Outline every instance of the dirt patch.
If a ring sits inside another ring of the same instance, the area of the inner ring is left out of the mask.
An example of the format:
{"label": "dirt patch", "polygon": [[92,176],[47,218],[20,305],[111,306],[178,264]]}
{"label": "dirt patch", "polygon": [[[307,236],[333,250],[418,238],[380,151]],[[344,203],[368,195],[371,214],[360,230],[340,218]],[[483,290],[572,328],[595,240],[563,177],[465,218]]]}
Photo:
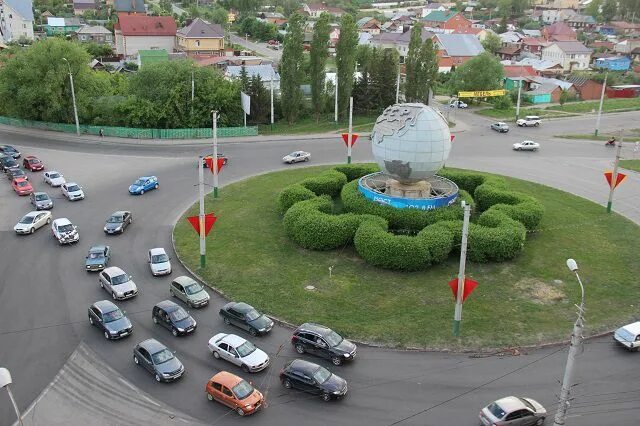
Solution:
{"label": "dirt patch", "polygon": [[564,292],[556,285],[543,282],[533,278],[524,278],[515,283],[515,288],[520,290],[524,293],[523,296],[535,303],[539,303],[543,304],[559,302],[563,300],[565,296]]}

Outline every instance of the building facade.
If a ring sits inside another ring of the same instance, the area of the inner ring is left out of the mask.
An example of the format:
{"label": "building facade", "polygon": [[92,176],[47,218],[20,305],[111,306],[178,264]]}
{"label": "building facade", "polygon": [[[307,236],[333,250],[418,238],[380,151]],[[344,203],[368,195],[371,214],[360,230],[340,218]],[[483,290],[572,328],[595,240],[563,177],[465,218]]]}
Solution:
{"label": "building facade", "polygon": [[178,49],[187,53],[188,56],[202,55],[213,56],[220,56],[224,54],[224,31],[220,25],[216,24],[212,24],[200,18],[196,18],[185,27],[178,30],[176,36]]}
{"label": "building facade", "polygon": [[118,21],[114,27],[115,35],[116,53],[126,59],[136,59],[138,55],[138,50],[147,50],[164,49],[171,54],[175,49],[175,43],[177,26],[172,16],[149,16],[134,14],[124,14],[122,13],[118,15]]}
{"label": "building facade", "polygon": [[569,72],[575,70],[585,70],[589,67],[592,51],[592,49],[588,48],[578,41],[571,41],[567,42],[554,42],[542,49],[542,59],[559,63],[565,72]]}
{"label": "building facade", "polygon": [[7,42],[15,41],[21,39],[34,40],[33,23],[34,18],[32,0],[0,0],[0,40]]}

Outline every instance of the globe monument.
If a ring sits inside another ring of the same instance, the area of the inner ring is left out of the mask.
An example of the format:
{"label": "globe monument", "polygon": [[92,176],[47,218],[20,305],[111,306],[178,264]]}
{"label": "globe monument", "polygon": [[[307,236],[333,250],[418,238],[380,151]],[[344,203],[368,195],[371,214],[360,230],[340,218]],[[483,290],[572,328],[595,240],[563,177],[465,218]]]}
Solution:
{"label": "globe monument", "polygon": [[455,183],[436,174],[444,165],[448,158],[451,148],[451,135],[447,121],[437,109],[420,103],[406,103],[391,105],[378,117],[371,136],[373,156],[382,171],[364,176],[359,181],[359,190],[367,199],[397,208],[413,208],[428,210],[452,205],[458,199],[458,188]]}

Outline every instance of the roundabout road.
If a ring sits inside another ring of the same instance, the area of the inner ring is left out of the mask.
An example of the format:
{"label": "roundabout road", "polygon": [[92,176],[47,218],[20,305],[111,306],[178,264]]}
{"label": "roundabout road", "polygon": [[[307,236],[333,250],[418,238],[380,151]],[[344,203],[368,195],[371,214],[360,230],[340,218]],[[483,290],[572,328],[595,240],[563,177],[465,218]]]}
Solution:
{"label": "roundabout road", "polygon": [[[168,298],[169,277],[152,278],[145,260],[146,250],[160,245],[170,250],[172,224],[197,197],[196,146],[149,147],[56,141],[43,132],[41,137],[0,132],[0,139],[44,160],[48,169],[55,169],[85,187],[86,200],[72,203],[62,199],[57,189],[45,188],[39,173],[29,173],[38,191],[43,189],[55,196],[54,218],[67,217],[80,228],[80,244],[60,248],[45,227],[32,236],[17,237],[11,228],[22,215],[30,210],[28,200],[15,195],[7,182],[0,184],[0,364],[12,371],[14,382],[12,390],[24,410],[53,379],[80,342],[85,343],[122,376],[158,400],[209,424],[318,425],[476,425],[478,409],[488,402],[506,394],[527,395],[539,400],[553,414],[566,357],[565,346],[536,350],[522,355],[477,357],[469,354],[424,353],[360,347],[358,359],[350,365],[329,368],[349,381],[349,394],[345,400],[330,404],[283,389],[276,379],[281,366],[296,355],[289,343],[290,330],[277,326],[268,337],[251,339],[274,359],[271,368],[250,377],[267,396],[269,407],[264,411],[242,421],[220,405],[207,402],[203,390],[207,379],[222,368],[247,377],[231,365],[212,358],[205,344],[214,333],[224,331],[244,335],[241,330],[224,326],[217,313],[224,301],[213,294],[211,306],[191,312],[198,322],[198,331],[181,339],[152,324],[150,309],[156,302]],[[547,122],[539,129],[515,129],[503,136],[488,130],[488,121],[462,112],[457,115],[467,121],[471,129],[457,135],[449,165],[496,172],[548,184],[605,204],[607,195],[601,172],[612,162],[614,152],[598,143],[552,139],[553,134],[575,132],[577,127],[591,128],[593,117]],[[619,349],[607,337],[589,341],[579,359],[569,425],[637,425],[640,414],[640,378],[637,355]],[[87,307],[94,301],[109,297],[97,284],[97,276],[83,271],[83,260],[89,245],[103,242],[112,246],[112,263],[133,275],[140,292],[135,299],[118,303],[128,314],[136,328],[132,337],[119,341],[107,341],[87,323]],[[220,149],[231,161],[221,174],[221,185],[253,175],[290,166],[279,163],[286,152],[301,148],[312,153],[311,165],[345,161],[344,143],[335,137],[324,140],[222,143]],[[151,336],[173,348],[186,366],[187,375],[176,383],[162,385],[132,363],[132,345]],[[633,220],[640,223],[640,179],[633,173],[616,194],[614,208]],[[101,229],[108,214],[121,209],[132,210],[135,222],[122,236],[106,237]],[[138,197],[129,196],[127,186],[138,176],[155,173],[160,179],[160,189]],[[539,153],[517,153],[510,150],[511,143],[532,138],[543,145]],[[637,113],[604,116],[603,129],[623,128]],[[13,413],[4,392],[0,392],[0,426],[13,423]],[[372,160],[366,138],[354,147],[354,162]],[[91,384],[81,389],[66,390],[71,400],[80,393],[91,399]],[[174,261],[173,277],[188,273]],[[98,396],[94,401],[118,412]],[[569,274],[558,279],[572,280]]]}

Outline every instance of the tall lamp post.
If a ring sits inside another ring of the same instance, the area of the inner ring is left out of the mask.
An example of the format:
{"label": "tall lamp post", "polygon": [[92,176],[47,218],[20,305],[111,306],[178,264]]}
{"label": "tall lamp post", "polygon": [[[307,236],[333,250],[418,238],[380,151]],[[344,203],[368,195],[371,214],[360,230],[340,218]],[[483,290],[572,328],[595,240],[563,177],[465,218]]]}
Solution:
{"label": "tall lamp post", "polygon": [[578,273],[578,265],[574,259],[568,259],[566,262],[568,268],[575,273],[576,277],[581,289],[581,302],[578,308],[578,317],[575,322],[574,326],[566,365],[561,389],[559,405],[554,418],[554,426],[564,426],[566,418],[567,410],[569,406],[569,400],[573,379],[575,364],[575,359],[579,352],[582,342],[583,320],[585,296],[584,287]]}
{"label": "tall lamp post", "polygon": [[12,378],[10,372],[5,368],[0,368],[0,388],[6,388],[8,394],[16,413],[20,426],[24,426],[23,425],[22,417],[17,404],[13,395],[9,387],[12,382]]}
{"label": "tall lamp post", "polygon": [[76,127],[76,131],[77,135],[80,135],[80,130],[79,125],[78,114],[77,110],[75,94],[73,78],[69,61],[65,58],[63,56],[62,60],[66,62],[68,66],[70,82],[72,97],[74,113]]}

